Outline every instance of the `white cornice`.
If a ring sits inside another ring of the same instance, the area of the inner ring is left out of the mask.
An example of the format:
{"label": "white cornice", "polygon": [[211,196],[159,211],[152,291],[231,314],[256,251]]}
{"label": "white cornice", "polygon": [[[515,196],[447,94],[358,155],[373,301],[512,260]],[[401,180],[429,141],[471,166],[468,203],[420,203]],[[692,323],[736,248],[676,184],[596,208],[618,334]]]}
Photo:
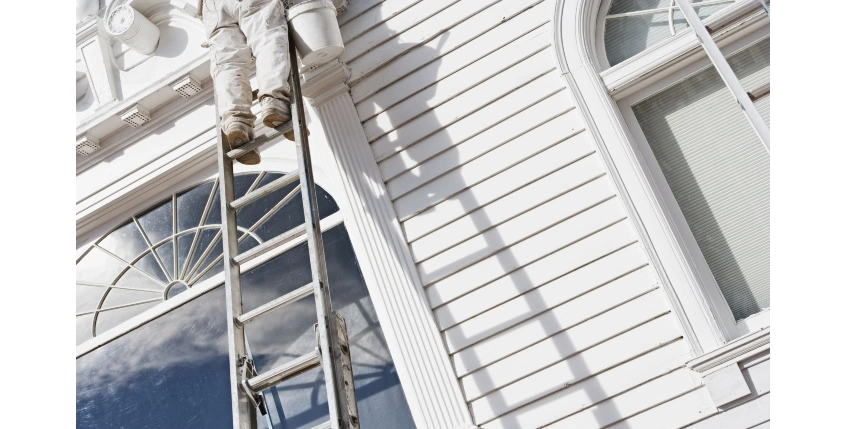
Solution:
{"label": "white cornice", "polygon": [[148,96],[187,74],[192,70],[208,62],[210,55],[206,52],[183,66],[161,77],[136,94],[115,104],[110,108],[99,113],[87,119],[79,124],[76,129],[76,134],[81,134],[91,129],[99,124],[138,103],[143,100]]}
{"label": "white cornice", "polygon": [[[213,98],[211,79],[203,82],[203,90],[188,99],[177,95],[167,102],[158,106],[154,118],[142,127],[136,128],[129,128],[120,123],[112,132],[98,137],[103,141],[110,142],[104,149],[77,162],[77,175],[95,165],[116,152],[125,148],[148,135],[154,130],[166,123],[173,120],[199,105],[207,102]],[[101,114],[104,120],[112,118],[145,98],[142,91],[139,97],[134,97],[113,105],[110,110]],[[177,79],[185,75],[198,66],[192,63],[160,80],[152,86],[160,89],[171,84]],[[101,122],[93,122],[87,127],[78,132],[78,135],[84,134],[88,130]],[[209,58],[203,58],[201,63],[207,63]]]}

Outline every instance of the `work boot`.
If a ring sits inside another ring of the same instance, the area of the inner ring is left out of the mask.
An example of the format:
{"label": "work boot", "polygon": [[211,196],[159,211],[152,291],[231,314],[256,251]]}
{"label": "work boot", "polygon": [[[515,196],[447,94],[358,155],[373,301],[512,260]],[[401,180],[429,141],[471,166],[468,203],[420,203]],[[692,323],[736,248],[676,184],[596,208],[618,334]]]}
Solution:
{"label": "work boot", "polygon": [[[224,129],[230,149],[235,149],[249,142],[253,137],[253,128],[246,124],[237,121],[233,121],[227,125]],[[236,159],[239,162],[246,165],[255,165],[261,163],[261,158],[258,149],[254,149],[254,150]]]}
{"label": "work boot", "polygon": [[261,96],[260,103],[262,110],[261,114],[264,125],[271,128],[275,128],[291,120],[290,107],[286,101],[269,96]]}
{"label": "work boot", "polygon": [[[268,127],[275,128],[291,120],[291,110],[289,105],[286,101],[269,96],[262,96],[260,99],[262,110],[263,123]],[[291,141],[295,141],[294,136],[294,130],[290,130],[285,133],[285,137]],[[309,129],[306,135],[309,136]]]}

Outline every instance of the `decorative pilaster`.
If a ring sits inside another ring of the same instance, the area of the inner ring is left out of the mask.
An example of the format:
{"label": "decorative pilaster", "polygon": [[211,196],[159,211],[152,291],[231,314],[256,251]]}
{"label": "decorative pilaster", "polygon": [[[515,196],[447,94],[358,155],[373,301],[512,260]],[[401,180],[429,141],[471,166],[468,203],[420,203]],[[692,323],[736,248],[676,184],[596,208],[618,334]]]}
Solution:
{"label": "decorative pilaster", "polygon": [[338,173],[334,179],[339,187],[341,210],[372,299],[375,305],[412,413],[418,427],[429,429],[454,429],[475,428],[460,387],[458,383],[394,212],[392,204],[345,83],[349,75],[348,67],[336,61],[312,72],[302,87],[303,94],[308,98],[318,118],[310,135],[322,136],[316,158]]}

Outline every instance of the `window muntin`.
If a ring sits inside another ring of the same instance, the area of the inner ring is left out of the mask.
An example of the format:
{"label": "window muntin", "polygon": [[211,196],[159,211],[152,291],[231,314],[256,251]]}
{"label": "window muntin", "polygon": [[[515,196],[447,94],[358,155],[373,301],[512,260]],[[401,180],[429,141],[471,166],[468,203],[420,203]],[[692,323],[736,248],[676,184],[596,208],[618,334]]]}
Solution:
{"label": "window muntin", "polygon": [[[134,216],[91,246],[78,260],[76,277],[77,283],[76,328],[78,345],[190,287],[223,271],[222,244],[220,233],[220,197],[215,181],[208,181],[176,194],[149,209]],[[237,216],[240,253],[303,223],[303,211],[300,197],[286,199],[297,183],[281,189],[241,209]],[[262,173],[238,174],[235,179],[235,194],[237,198],[280,177],[281,173]],[[336,204],[328,193],[318,187],[317,194],[320,214],[323,218],[337,211]]]}
{"label": "window muntin", "polygon": [[[688,24],[673,0],[613,0],[605,18],[604,41],[605,53],[609,66],[613,66],[626,60],[687,28]],[[691,0],[700,19],[705,19],[721,9],[735,2],[735,0]]]}
{"label": "window muntin", "polygon": [[[186,424],[198,413],[214,413],[216,417],[196,418],[201,427],[230,427],[229,405],[223,407],[223,394],[229,402],[229,369],[226,354],[226,313],[222,285],[206,292],[78,358],[78,420],[94,427],[176,427]],[[387,343],[345,227],[342,223],[323,233],[323,242],[333,306],[347,321],[358,406],[363,426],[381,428],[415,428]],[[249,350],[260,372],[312,350],[314,341],[315,306],[310,296],[246,325]],[[311,428],[329,418],[321,369],[317,368],[263,392],[269,414],[260,420],[260,428]],[[309,251],[305,242],[242,274],[243,305],[245,312],[310,281]],[[220,220],[214,213],[220,208],[210,181],[175,195],[132,219],[156,212],[168,217],[166,221],[152,214],[148,221],[160,226],[163,244],[173,244],[175,235],[165,235],[168,228],[172,233],[181,226],[200,235],[200,219]],[[288,204],[278,210],[275,202],[264,203],[256,215],[248,215],[238,223],[265,240],[304,222],[300,195],[295,195],[295,210]],[[140,254],[150,254],[149,246],[143,251],[134,230],[125,224],[98,241],[131,259],[141,259]],[[236,197],[281,176],[277,172],[236,177]],[[321,218],[337,211],[336,203],[323,189],[316,187]],[[127,261],[109,256],[108,278],[131,271]],[[173,222],[183,212],[198,222]],[[266,216],[282,224],[264,228]],[[140,227],[146,237],[160,235],[147,227]],[[95,255],[107,254],[95,244],[90,251]],[[219,262],[210,271],[219,272],[223,262]],[[187,272],[198,277],[204,274],[199,270]],[[183,201],[198,201],[183,206]]]}
{"label": "window muntin", "polygon": [[[735,320],[740,320],[769,307],[769,157],[734,99],[714,68],[710,66],[630,106],[700,250],[732,312]],[[769,39],[765,38],[727,58],[744,87],[758,85],[769,81],[768,48]],[[768,119],[768,95],[765,103],[755,104]]]}

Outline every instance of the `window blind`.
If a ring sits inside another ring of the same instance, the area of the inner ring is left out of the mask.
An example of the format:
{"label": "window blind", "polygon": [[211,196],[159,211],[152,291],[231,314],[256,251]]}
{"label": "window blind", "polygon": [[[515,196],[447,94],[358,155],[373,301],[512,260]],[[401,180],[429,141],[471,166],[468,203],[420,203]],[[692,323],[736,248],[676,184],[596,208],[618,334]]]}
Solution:
{"label": "window blind", "polygon": [[[614,0],[609,9],[605,23],[605,34],[604,38],[606,57],[611,67],[626,60],[666,39],[671,37],[668,8],[672,3],[668,0]],[[700,19],[705,19],[721,9],[730,5],[731,1],[694,7]],[[673,18],[676,33],[686,30],[688,25],[681,11],[675,6]],[[693,5],[705,0],[692,0]]]}
{"label": "window blind", "polygon": [[[769,308],[769,157],[734,99],[712,66],[690,76],[634,105],[632,109],[701,251],[737,321]],[[745,86],[769,81],[768,38],[764,58],[762,41],[727,59]],[[769,122],[769,96],[760,99],[757,105]],[[753,50],[757,60],[750,60]]]}

